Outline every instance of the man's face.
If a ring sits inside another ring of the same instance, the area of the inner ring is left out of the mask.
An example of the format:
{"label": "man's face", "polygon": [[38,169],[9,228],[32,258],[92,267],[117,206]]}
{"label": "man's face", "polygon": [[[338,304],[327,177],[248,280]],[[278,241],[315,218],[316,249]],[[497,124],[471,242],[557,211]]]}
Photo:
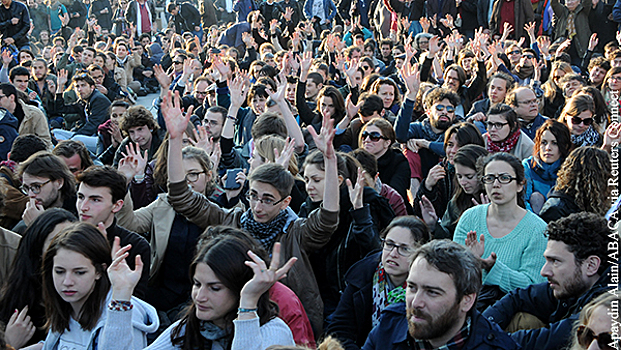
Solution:
{"label": "man's face", "polygon": [[451,69],[446,72],[444,79],[445,79],[444,83],[444,87],[449,89],[453,91],[453,92],[457,92],[460,86],[460,82],[458,74],[456,70],[452,69]]}
{"label": "man's face", "polygon": [[104,77],[104,75],[103,71],[96,69],[95,69],[90,72],[90,76],[92,77],[95,82],[96,85],[103,85],[105,75]]}
{"label": "man's face", "polygon": [[25,75],[21,76],[15,76],[12,82],[15,87],[19,90],[23,92],[26,92],[28,85],[29,76]]}
{"label": "man's face", "polygon": [[363,48],[363,56],[368,57],[372,57],[374,56],[374,52],[372,47],[368,46]]}
{"label": "man's face", "polygon": [[111,224],[114,218],[114,214],[122,208],[123,200],[118,200],[117,202],[113,202],[110,189],[106,187],[93,187],[89,186],[84,183],[81,183],[78,190],[76,206],[79,216],[79,221],[90,223],[96,226],[98,223],[102,222],[107,227]]}
{"label": "man's face", "polygon": [[207,133],[209,137],[213,137],[214,140],[218,140],[220,138],[223,124],[224,116],[220,113],[213,112],[208,110],[203,120],[203,124]]}
{"label": "man's face", "polygon": [[39,194],[32,190],[28,190],[27,196],[35,200],[36,204],[43,206],[46,210],[59,201],[60,197],[60,190],[63,185],[63,180],[50,180],[49,178],[34,176],[24,172],[22,184],[26,187],[38,189]]}
{"label": "man's face", "polygon": [[178,6],[177,8],[171,9],[170,13],[174,16],[176,16],[178,12]]}
{"label": "man's face", "polygon": [[492,103],[495,104],[503,102],[506,95],[506,88],[507,82],[503,79],[498,78],[494,78],[491,82],[488,90],[488,94]]}
{"label": "man's face", "polygon": [[[279,211],[286,209],[290,201],[290,196],[277,203],[279,201],[283,198],[278,192],[275,187],[270,184],[257,181],[251,181],[248,193],[252,199],[249,202],[255,222],[264,223],[269,223],[281,212]],[[262,203],[259,199],[263,200],[264,203]],[[254,197],[258,200],[253,200]]]}
{"label": "man's face", "polygon": [[595,67],[592,67],[589,73],[590,79],[592,83],[597,85],[601,83],[603,80],[607,72],[606,70],[598,66],[593,66]]}
{"label": "man's face", "polygon": [[455,106],[447,99],[442,99],[444,100],[434,103],[428,113],[430,117],[430,122],[432,126],[438,129],[443,131],[449,128],[453,124],[454,116],[455,116],[454,112]]}
{"label": "man's face", "polygon": [[569,11],[574,11],[577,7],[580,2],[580,0],[567,0],[565,3]]}
{"label": "man's face", "polygon": [[349,60],[350,62],[355,60],[359,60],[361,56],[361,51],[359,50],[352,50],[351,52],[351,56]]}
{"label": "man's face", "polygon": [[208,90],[209,84],[205,81],[200,81],[195,85],[193,95],[202,106],[208,94]]}
{"label": "man's face", "polygon": [[6,108],[9,112],[13,113],[15,109],[16,106],[15,95],[6,96],[1,90],[0,93],[0,107]]}
{"label": "man's face", "polygon": [[141,149],[147,149],[151,144],[152,137],[152,133],[148,126],[145,125],[133,127],[128,129],[129,136],[132,142],[138,143]]}
{"label": "man's face", "polygon": [[35,80],[40,81],[44,79],[47,75],[47,67],[44,63],[39,61],[34,61],[32,67],[32,73],[35,79]]}
{"label": "man's face", "polygon": [[559,241],[548,240],[547,247],[544,254],[546,261],[541,271],[541,275],[548,279],[549,285],[556,299],[566,299],[580,296],[590,288],[584,270],[585,262],[577,266],[574,254],[568,250],[568,246],[564,243]]}
{"label": "man's face", "polygon": [[7,8],[9,8],[12,2],[12,0],[1,0],[2,5],[3,5]]}
{"label": "man's face", "polygon": [[75,87],[77,94],[80,99],[85,101],[89,99],[95,88],[96,87],[90,85],[84,81],[76,81],[75,83]]}
{"label": "man's face", "polygon": [[460,329],[465,315],[470,309],[474,303],[476,294],[467,295],[462,298],[458,298],[454,282],[451,276],[438,270],[429,264],[426,259],[419,257],[412,263],[407,281],[406,298],[406,309],[409,334],[416,339],[429,341],[434,348],[444,344],[447,340],[442,340]]}
{"label": "man's face", "polygon": [[568,98],[572,97],[575,91],[576,91],[584,86],[577,80],[570,80],[566,82],[565,82],[562,87],[565,97]]}
{"label": "man's face", "polygon": [[75,176],[79,175],[83,170],[80,157],[77,153],[72,156],[68,158],[63,156],[59,156],[65,163],[69,169],[71,173]]}
{"label": "man's face", "polygon": [[41,41],[46,42],[49,40],[49,33],[46,31],[41,31],[39,36]]}
{"label": "man's face", "polygon": [[321,84],[317,84],[312,80],[307,80],[305,96],[305,98],[309,100],[314,100],[319,92],[319,90],[324,86]]}
{"label": "man's face", "polygon": [[531,120],[535,118],[538,114],[538,100],[535,94],[532,90],[528,89],[520,89],[516,94],[516,101],[517,106],[513,106],[516,113],[519,117],[527,120]]}
{"label": "man's face", "polygon": [[391,54],[391,49],[390,45],[381,45],[380,49],[381,51],[382,56],[385,57],[385,58],[390,56]]}
{"label": "man's face", "polygon": [[92,51],[88,50],[84,50],[82,53],[82,63],[86,66],[92,65],[94,57],[94,53]]}

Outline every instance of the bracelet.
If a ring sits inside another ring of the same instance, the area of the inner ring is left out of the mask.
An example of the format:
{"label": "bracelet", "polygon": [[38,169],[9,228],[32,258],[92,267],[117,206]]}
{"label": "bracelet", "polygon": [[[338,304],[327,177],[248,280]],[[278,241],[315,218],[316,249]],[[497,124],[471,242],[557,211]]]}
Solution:
{"label": "bracelet", "polygon": [[142,183],[144,180],[145,176],[144,174],[142,175],[135,175],[133,179],[138,183]]}
{"label": "bracelet", "polygon": [[237,120],[236,116],[233,116],[227,115],[227,119],[231,119],[231,120],[235,121]]}
{"label": "bracelet", "polygon": [[255,314],[258,310],[258,308],[249,309],[243,308],[239,307],[241,308],[238,308],[238,314],[241,313],[248,313],[255,312]]}
{"label": "bracelet", "polygon": [[131,301],[130,301],[111,300],[110,305],[109,303],[108,308],[112,311],[128,311],[132,309],[133,307]]}

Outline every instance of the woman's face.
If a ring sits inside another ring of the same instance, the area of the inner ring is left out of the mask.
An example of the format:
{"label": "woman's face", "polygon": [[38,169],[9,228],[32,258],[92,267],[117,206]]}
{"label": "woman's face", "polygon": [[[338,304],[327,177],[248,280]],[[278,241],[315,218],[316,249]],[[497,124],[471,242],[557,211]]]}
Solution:
{"label": "woman's face", "polygon": [[26,52],[21,52],[19,55],[19,62],[20,64],[25,61],[31,60],[33,59],[31,55]]}
{"label": "woman's face", "polygon": [[327,117],[332,118],[335,116],[335,112],[336,110],[334,106],[333,100],[331,97],[327,96],[321,96],[320,100],[319,101],[319,105],[320,111],[322,115]]}
{"label": "woman's face", "polygon": [[582,112],[578,115],[574,117],[567,116],[566,123],[568,127],[573,135],[580,135],[586,131],[589,127],[593,121],[593,115],[591,111],[587,110]]}
{"label": "woman's face", "polygon": [[450,137],[446,144],[445,150],[446,154],[447,160],[450,164],[453,164],[454,155],[456,154],[460,147],[458,144],[456,137],[456,133],[453,133]]}
{"label": "woman's face", "polygon": [[217,326],[223,329],[227,327],[225,316],[237,307],[238,303],[238,297],[220,281],[211,268],[206,263],[198,263],[194,275],[191,297],[196,308],[196,316],[199,320],[212,322]]}
{"label": "woman's face", "polygon": [[95,288],[96,281],[103,277],[96,270],[90,259],[80,253],[60,247],[53,259],[53,268],[52,273],[54,286],[57,292],[64,301],[70,304],[73,310],[73,318],[77,317],[82,309],[82,306]]}
{"label": "woman's face", "polygon": [[94,60],[93,58],[93,63],[98,66],[103,68],[105,64],[105,63],[104,59],[100,56],[95,56]]}
{"label": "woman's face", "polygon": [[516,176],[516,172],[510,164],[504,161],[497,160],[491,162],[486,166],[484,176],[490,175],[494,175],[498,178],[489,184],[485,184],[485,188],[487,195],[492,203],[499,205],[514,203],[517,205],[517,199],[518,193],[522,190],[523,185],[517,183],[517,180],[511,180],[509,183],[505,184],[500,183],[498,177],[505,175],[515,178]]}
{"label": "woman's face", "polygon": [[304,175],[304,179],[306,183],[306,190],[309,197],[312,202],[319,202],[323,200],[325,181],[325,171],[320,169],[316,164],[310,164],[305,167]]}
{"label": "woman's face", "polygon": [[[611,332],[612,328],[612,318],[608,312],[607,308],[603,304],[594,309],[592,314],[586,324],[587,328],[593,332],[593,334],[598,335],[602,333],[607,333]],[[598,344],[597,339],[593,339],[586,349],[591,350],[599,350],[601,349]],[[616,341],[618,342],[618,338]]]}
{"label": "woman's face", "polygon": [[72,223],[68,221],[64,222],[63,222],[56,225],[53,230],[49,233],[44,242],[43,247],[42,256],[48,248],[51,242],[54,237]]}
{"label": "woman's face", "polygon": [[250,166],[249,173],[261,165],[265,163],[265,159],[260,155],[255,147],[252,152],[248,162]]}
{"label": "woman's face", "polygon": [[540,158],[544,163],[551,164],[557,161],[560,157],[560,150],[558,145],[557,140],[550,130],[545,130],[541,136],[540,147],[539,152]]}
{"label": "woman's face", "polygon": [[564,70],[558,69],[557,69],[553,71],[552,76],[553,81],[557,87],[560,87],[560,80],[567,74]]}
{"label": "woman's face", "polygon": [[500,115],[488,115],[488,126],[487,130],[489,134],[492,141],[497,142],[503,141],[508,138],[511,130],[509,124],[505,119],[505,118]]}
{"label": "woman's face", "polygon": [[382,98],[383,102],[384,108],[387,109],[391,108],[393,103],[395,99],[395,93],[394,88],[392,85],[388,84],[381,84],[383,85],[379,85],[378,92],[377,94]]}
{"label": "woman's face", "polygon": [[[205,189],[207,185],[211,179],[211,172],[205,170],[197,160],[189,158],[187,159],[183,158],[183,164],[186,176],[186,181],[193,191],[200,193],[204,193]],[[195,179],[195,181],[191,181]]]}
{"label": "woman's face", "polygon": [[123,45],[118,45],[116,50],[116,54],[118,58],[122,60],[123,59],[128,55],[128,51],[126,47]]}
{"label": "woman's face", "polygon": [[609,79],[608,80],[608,85],[610,90],[615,91],[620,91],[621,89],[621,73],[618,73],[611,75]]}
{"label": "woman's face", "polygon": [[[409,229],[404,227],[393,227],[388,233],[385,238],[384,248],[382,251],[381,261],[385,271],[394,283],[397,281],[403,281],[406,279],[409,272],[409,267],[408,258],[414,251],[416,244]],[[409,252],[409,256],[404,256],[398,253],[399,249],[402,253],[404,248]],[[396,245],[400,247],[389,250],[388,245]]]}
{"label": "woman's face", "polygon": [[[368,125],[363,132],[363,135],[366,131],[370,136],[362,137],[362,145],[365,150],[369,152],[377,158],[381,157],[386,151],[390,145],[390,140],[384,139],[385,135],[383,135],[381,131],[377,126],[373,125]],[[378,140],[374,141],[372,138],[378,136],[383,137]]]}
{"label": "woman's face", "polygon": [[474,194],[479,190],[481,185],[479,179],[478,179],[476,170],[460,164],[454,163],[455,169],[456,178],[459,184],[465,193],[470,194]]}

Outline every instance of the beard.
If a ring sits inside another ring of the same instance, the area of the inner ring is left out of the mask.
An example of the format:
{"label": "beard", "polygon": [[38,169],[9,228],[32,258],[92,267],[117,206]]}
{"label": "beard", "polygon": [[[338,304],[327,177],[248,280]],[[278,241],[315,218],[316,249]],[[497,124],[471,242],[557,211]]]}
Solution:
{"label": "beard", "polygon": [[554,296],[558,299],[565,299],[580,296],[590,288],[587,282],[582,279],[582,275],[579,267],[576,267],[574,274],[565,281],[562,286],[556,281],[552,279],[549,279],[549,282],[554,283],[558,286],[553,292]]}
{"label": "beard", "polygon": [[[407,308],[408,332],[414,339],[423,340],[429,340],[438,338],[446,334],[455,324],[459,319],[459,302],[455,301],[453,305],[440,315],[434,318],[434,317],[420,310],[412,308]],[[424,319],[423,323],[415,323],[411,321],[412,316]]]}
{"label": "beard", "polygon": [[[430,124],[437,129],[445,131],[446,130],[453,124],[453,121],[447,116],[439,116],[436,118],[430,118]],[[442,120],[438,120],[442,117],[445,117],[449,119],[446,121]]]}

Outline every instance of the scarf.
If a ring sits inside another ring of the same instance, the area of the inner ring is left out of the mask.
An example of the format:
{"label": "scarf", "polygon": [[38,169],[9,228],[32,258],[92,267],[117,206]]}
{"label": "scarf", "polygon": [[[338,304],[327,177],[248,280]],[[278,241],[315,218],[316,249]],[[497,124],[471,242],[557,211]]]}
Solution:
{"label": "scarf", "polygon": [[403,285],[395,287],[391,290],[389,290],[390,285],[388,283],[387,278],[388,278],[381,262],[380,262],[373,277],[372,295],[373,299],[372,323],[374,327],[379,323],[381,312],[389,305],[400,302],[405,301],[405,293],[406,281]]}
{"label": "scarf", "polygon": [[202,321],[200,325],[200,332],[203,337],[208,340],[212,342],[217,342],[221,344],[224,349],[228,348],[229,338],[228,340],[229,335],[229,331],[220,328],[211,322],[209,321]]}
{"label": "scarf", "polygon": [[255,221],[252,214],[251,209],[248,209],[242,216],[240,220],[242,229],[243,229],[250,233],[253,237],[259,241],[268,252],[271,252],[277,236],[282,233],[288,218],[288,214],[287,210],[281,210],[279,214],[271,221],[267,223],[260,223]]}
{"label": "scarf", "polygon": [[545,163],[539,159],[533,157],[534,163],[533,170],[542,180],[547,181],[556,181],[557,177],[557,173],[564,160],[559,158],[558,160],[551,164]]}
{"label": "scarf", "polygon": [[123,68],[124,68],[124,64],[127,63],[128,57],[129,59],[129,53],[128,56],[127,56],[123,59],[121,60],[117,55],[117,63],[118,67]]}
{"label": "scarf", "polygon": [[10,160],[5,160],[7,161],[1,161],[0,163],[0,167],[3,166],[5,166],[15,173],[18,165],[19,164],[14,161]]}
{"label": "scarf", "polygon": [[486,149],[487,147],[488,152],[492,153],[505,152],[510,152],[514,148],[518,141],[521,135],[521,131],[519,128],[505,140],[498,142],[492,141],[488,132],[486,135],[487,139],[487,144]]}
{"label": "scarf", "polygon": [[575,20],[575,10],[569,13],[567,20],[567,34],[569,39],[573,39],[576,33]]}
{"label": "scarf", "polygon": [[[140,5],[137,1],[136,3],[137,9],[136,14],[137,12],[137,20],[136,24],[137,36],[140,36],[142,33],[142,16],[141,12]],[[149,4],[145,0],[145,6],[149,16],[149,20],[152,17]]]}
{"label": "scarf", "polygon": [[573,144],[577,147],[586,146],[593,146],[599,143],[600,138],[600,134],[594,129],[592,124],[586,131],[579,135],[571,135],[571,140]]}
{"label": "scarf", "polygon": [[429,118],[427,118],[423,120],[421,124],[423,133],[424,133],[424,139],[431,141],[437,141],[435,142],[443,141],[444,135],[444,133],[437,134],[432,130],[431,125],[429,121]]}
{"label": "scarf", "polygon": [[516,74],[519,78],[519,79],[523,80],[533,76],[534,72],[534,66],[526,67],[518,65],[515,68]]}

